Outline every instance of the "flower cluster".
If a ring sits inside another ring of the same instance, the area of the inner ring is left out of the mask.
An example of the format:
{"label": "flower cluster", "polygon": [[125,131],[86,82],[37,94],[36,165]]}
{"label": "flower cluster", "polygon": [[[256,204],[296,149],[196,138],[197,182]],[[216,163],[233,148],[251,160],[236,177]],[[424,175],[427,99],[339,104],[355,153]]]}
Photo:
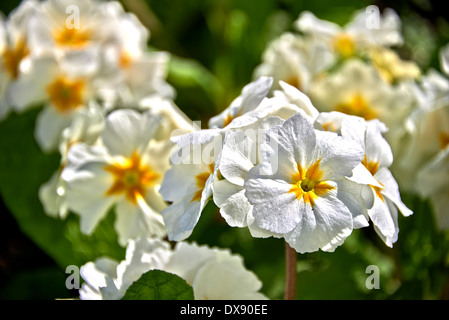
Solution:
{"label": "flower cluster", "polygon": [[167,227],[169,239],[178,241],[188,238],[198,221],[205,204],[212,199],[229,225],[235,227],[247,227],[254,237],[283,237],[288,244],[298,252],[333,251],[350,235],[353,229],[368,226],[370,221],[381,238],[390,247],[397,240],[398,230],[397,220],[398,208],[406,217],[412,213],[401,201],[398,186],[389,169],[393,161],[392,150],[382,134],[386,131],[385,125],[378,120],[367,121],[360,117],[347,115],[340,112],[319,112],[312,104],[309,98],[296,88],[284,82],[280,82],[281,90],[275,90],[272,97],[266,97],[272,86],[272,77],[262,77],[244,87],[241,95],[234,100],[228,108],[208,122],[210,128],[171,138],[178,146],[171,158],[173,165],[166,173],[160,191],[165,200],[172,203],[161,212]]}
{"label": "flower cluster", "polygon": [[[80,299],[120,299],[130,285],[149,269],[160,269],[180,275],[194,287],[195,298],[236,299],[263,299],[263,295],[257,292],[262,285],[255,275],[245,269],[242,258],[227,251],[182,243],[172,250],[168,242],[161,240],[168,234],[161,212],[168,207],[158,190],[170,165],[169,159],[175,144],[169,140],[175,131],[179,134],[195,131],[192,121],[174,104],[175,91],[166,81],[168,52],[148,51],[149,31],[134,15],[125,11],[118,1],[87,0],[74,2],[46,0],[42,2],[26,0],[1,23],[1,92],[0,115],[4,120],[11,112],[23,113],[32,108],[41,108],[36,120],[35,139],[44,153],[60,152],[60,166],[49,180],[40,187],[39,196],[46,213],[55,218],[65,219],[71,212],[79,216],[81,233],[91,235],[112,209],[115,214],[114,226],[120,246],[127,247],[127,259],[119,266],[106,257],[82,267],[86,283],[80,291]],[[229,275],[220,279],[223,283],[210,284],[214,271]],[[117,265],[116,277],[109,272]],[[110,276],[104,283],[98,279]],[[163,263],[157,259],[164,256]]]}
{"label": "flower cluster", "polygon": [[[343,26],[317,18],[312,12],[303,12],[294,23],[294,31],[285,33],[271,42],[265,51],[261,63],[254,72],[254,77],[271,76],[276,80],[272,90],[279,90],[279,81],[283,81],[299,89],[306,94],[320,112],[338,112],[361,117],[368,121],[376,119],[382,122],[386,127],[383,133],[396,160],[390,167],[402,190],[426,198],[430,198],[434,208],[436,220],[440,229],[448,229],[447,193],[446,170],[442,166],[448,139],[447,104],[447,79],[439,71],[431,69],[425,74],[416,62],[402,59],[396,50],[404,41],[401,31],[401,20],[393,10],[387,8],[380,15],[376,25],[370,25],[370,10],[360,10],[355,12],[348,23]],[[440,52],[441,68],[446,76],[448,71],[448,52],[447,47]]]}
{"label": "flower cluster", "polygon": [[398,151],[399,158],[395,166],[398,180],[404,189],[417,194],[426,199],[430,199],[435,216],[437,227],[441,230],[449,229],[448,193],[449,189],[448,177],[449,131],[449,82],[448,78],[449,72],[449,47],[445,46],[441,50],[439,55],[442,73],[432,68],[425,74],[415,88],[418,104],[411,114],[406,119],[402,143]]}
{"label": "flower cluster", "polygon": [[398,215],[409,216],[413,213],[401,200],[400,187],[432,200],[440,228],[449,228],[448,200],[449,178],[449,46],[441,52],[441,64],[446,76],[432,70],[425,76],[415,62],[402,60],[393,47],[403,44],[399,17],[390,9],[385,10],[377,26],[367,28],[365,11],[356,12],[351,21],[343,27],[317,18],[310,12],[303,12],[294,23],[296,31],[283,34],[268,46],[251,82],[246,85],[228,107],[210,119],[207,128],[196,127],[174,102],[175,91],[166,80],[168,53],[148,51],[149,32],[133,14],[126,12],[117,1],[82,0],[73,5],[71,0],[26,0],[0,24],[0,117],[5,118],[11,112],[24,112],[33,107],[42,108],[36,119],[35,138],[44,153],[59,152],[60,164],[49,181],[40,186],[39,196],[46,214],[64,220],[71,212],[79,216],[81,232],[89,236],[112,210],[115,215],[114,226],[120,246],[126,247],[126,258],[120,262],[104,257],[83,265],[82,273],[85,283],[80,291],[80,299],[121,299],[132,284],[148,271],[157,269],[178,275],[193,287],[195,299],[267,299],[260,291],[262,284],[255,274],[245,268],[242,257],[227,250],[186,242],[195,229],[207,204],[214,204],[229,227],[246,228],[254,238],[281,238],[298,253],[336,250],[355,229],[372,227],[386,246],[392,247],[399,237]]}

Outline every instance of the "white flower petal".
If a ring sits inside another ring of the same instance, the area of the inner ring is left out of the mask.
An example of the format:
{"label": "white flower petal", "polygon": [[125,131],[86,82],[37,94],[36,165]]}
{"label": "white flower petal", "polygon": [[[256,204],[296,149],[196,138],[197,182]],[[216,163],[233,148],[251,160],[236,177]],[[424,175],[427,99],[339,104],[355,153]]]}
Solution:
{"label": "white flower petal", "polygon": [[68,114],[63,114],[58,111],[52,106],[46,106],[38,115],[36,120],[35,133],[35,137],[38,143],[44,152],[50,152],[56,150],[61,140],[62,131],[69,126],[75,114],[74,113]]}
{"label": "white flower petal", "polygon": [[290,101],[305,111],[306,114],[310,116],[313,120],[317,118],[319,114],[319,112],[313,105],[309,97],[295,87],[284,82],[280,81],[279,83],[284,93]]}
{"label": "white flower petal", "polygon": [[369,226],[369,218],[367,215],[364,198],[363,200],[362,195],[362,191],[363,185],[358,184],[353,182],[346,178],[337,180],[337,198],[342,201],[351,213],[353,217],[353,228],[356,229]]}
{"label": "white flower petal", "polygon": [[[196,300],[260,300],[267,299],[264,295],[258,292],[261,288],[262,284],[258,278],[251,272],[245,269],[242,260],[235,257],[221,261],[216,261],[210,262],[201,267],[197,274],[193,283],[194,294]],[[216,277],[218,273],[220,276]]]}
{"label": "white flower petal", "polygon": [[398,186],[391,172],[386,168],[382,168],[376,173],[375,178],[384,185],[384,189],[382,190],[382,194],[386,196],[390,200],[392,201],[403,215],[404,216],[408,216],[414,213],[402,202]]}
{"label": "white flower petal", "polygon": [[106,120],[104,131],[102,135],[103,142],[111,155],[121,155],[126,157],[130,157],[134,151],[141,151],[146,148],[149,141],[155,133],[160,122],[160,118],[143,115],[132,109],[120,109],[109,114]]}
{"label": "white flower petal", "polygon": [[[170,241],[180,241],[188,238],[193,231],[194,226],[195,226],[199,219],[201,211],[201,203],[198,201],[191,201],[192,197],[188,195],[184,198],[178,201],[173,203],[161,212],[165,224],[168,232],[168,237]],[[183,219],[184,223],[182,226],[181,219]],[[186,223],[187,219],[190,224]]]}
{"label": "white flower petal", "polygon": [[[331,132],[316,131],[316,144],[320,146],[316,153],[314,163],[317,159],[321,159],[320,166],[324,172],[323,179],[333,180],[342,176],[351,176],[354,168],[361,163],[364,153],[362,148],[357,143]],[[310,166],[312,163],[308,162]]]}
{"label": "white flower petal", "polygon": [[397,240],[399,230],[397,226],[397,209],[392,205],[390,206],[385,198],[381,199],[380,197],[376,196],[374,198],[374,203],[372,208],[368,210],[368,214],[374,226],[376,231],[388,247],[392,247],[393,243]]}
{"label": "white flower petal", "polygon": [[351,234],[353,228],[352,215],[344,204],[336,198],[324,197],[319,197],[315,202],[313,210],[303,213],[300,223],[289,233],[284,236],[286,240],[292,248],[301,253],[317,251],[319,249],[326,251],[333,252],[335,248],[342,244],[347,237]]}
{"label": "white flower petal", "polygon": [[166,233],[165,227],[163,223],[162,218],[158,212],[154,212],[148,207],[144,207],[145,211],[140,207],[144,205],[137,205],[130,202],[124,198],[117,202],[115,209],[116,217],[114,224],[114,227],[117,232],[119,244],[125,246],[128,240],[146,236],[151,237],[162,238]]}
{"label": "white flower petal", "polygon": [[341,32],[342,28],[336,24],[331,22],[319,19],[315,15],[308,11],[304,11],[294,23],[294,26],[299,30],[308,33],[315,33],[319,35],[327,38],[332,37]]}
{"label": "white flower petal", "polygon": [[77,144],[72,147],[69,152],[68,159],[74,159],[73,163],[69,164],[62,172],[61,177],[66,183],[66,199],[68,207],[80,216],[81,232],[88,234],[92,233],[99,221],[106,215],[116,198],[111,196],[106,196],[107,191],[113,182],[111,175],[103,169],[107,164],[101,154],[95,154],[96,149],[81,144]]}
{"label": "white flower petal", "polygon": [[293,186],[283,181],[257,178],[251,178],[246,181],[245,186],[246,191],[245,194],[249,201],[253,206],[253,213],[256,223],[261,228],[276,233],[286,233],[292,230],[300,221],[304,211],[311,211],[308,206],[302,201],[296,199],[296,195],[289,190]]}
{"label": "white flower petal", "polygon": [[215,203],[220,209],[220,213],[229,225],[233,227],[245,227],[247,222],[247,215],[251,208],[251,205],[248,201],[245,195],[245,190],[243,187],[233,184],[226,180],[216,180],[214,183],[214,188],[213,199]]}

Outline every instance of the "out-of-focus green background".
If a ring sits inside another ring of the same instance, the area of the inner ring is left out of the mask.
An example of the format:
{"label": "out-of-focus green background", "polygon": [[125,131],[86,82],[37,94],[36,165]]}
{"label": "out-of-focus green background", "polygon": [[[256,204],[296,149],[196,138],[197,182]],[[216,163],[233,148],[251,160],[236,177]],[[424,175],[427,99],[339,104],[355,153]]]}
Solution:
{"label": "out-of-focus green background", "polygon": [[[156,50],[164,50],[173,54],[167,79],[177,90],[175,102],[192,120],[201,120],[204,126],[209,118],[225,108],[237,96],[244,85],[251,81],[254,68],[260,63],[263,50],[272,39],[289,30],[301,11],[308,10],[320,18],[344,24],[355,10],[375,3],[381,10],[387,6],[396,10],[402,19],[405,45],[398,49],[403,58],[416,60],[424,71],[431,67],[438,68],[438,49],[449,41],[448,13],[441,2],[427,0],[375,2],[367,1],[233,0],[145,0],[124,0],[125,8],[136,13],[143,23],[151,29],[150,47]],[[0,193],[1,197],[0,248],[0,299],[48,299],[77,297],[77,290],[67,290],[65,286],[65,267],[71,264],[79,266],[104,254],[122,260],[124,251],[115,244],[116,239],[112,231],[113,215],[109,215],[92,237],[80,235],[77,216],[71,214],[65,222],[45,216],[37,195],[38,187],[49,178],[58,165],[58,154],[43,155],[34,141],[33,132],[36,109],[19,116],[14,114],[0,124]],[[437,232],[429,204],[412,195],[403,194],[403,200],[415,213],[410,218],[399,217],[399,239],[392,249],[386,247],[371,228],[357,230],[333,253],[317,252],[298,256],[298,272],[297,299],[449,299],[449,232]],[[188,241],[228,248],[244,257],[247,267],[255,272],[263,282],[263,293],[274,299],[282,299],[284,284],[284,243],[277,239],[253,239],[245,229],[230,228],[220,217],[211,202],[204,211],[196,229]],[[380,270],[380,289],[370,290],[366,288],[365,281],[368,275],[365,270],[368,265],[377,265]],[[0,9],[6,16],[20,1],[9,1],[0,3]]]}

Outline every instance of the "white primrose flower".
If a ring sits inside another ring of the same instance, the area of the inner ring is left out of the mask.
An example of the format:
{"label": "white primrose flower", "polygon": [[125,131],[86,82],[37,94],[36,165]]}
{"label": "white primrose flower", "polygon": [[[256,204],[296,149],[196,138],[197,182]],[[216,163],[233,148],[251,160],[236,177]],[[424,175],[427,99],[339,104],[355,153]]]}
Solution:
{"label": "white primrose flower", "polygon": [[428,198],[434,210],[434,214],[436,225],[439,230],[445,230],[449,229],[449,148],[447,145],[420,170],[417,177],[417,183],[419,187],[417,189],[418,194],[425,198]]}
{"label": "white primrose flower", "polygon": [[220,114],[210,119],[209,124],[210,129],[204,130],[197,130],[191,133],[172,137],[172,141],[176,143],[177,147],[171,157],[172,166],[166,173],[159,192],[170,205],[162,213],[170,240],[181,241],[190,236],[200,217],[202,211],[212,196],[213,184],[217,171],[216,161],[219,159],[225,131],[232,127],[250,124],[257,121],[257,117],[244,118],[239,117],[258,107],[270,89],[273,79],[265,76],[243,87],[241,95],[234,100],[229,107]]}
{"label": "white primrose flower", "polygon": [[260,156],[259,144],[264,137],[264,132],[270,128],[282,124],[285,120],[276,116],[269,116],[242,130],[230,130],[226,132],[224,139],[220,161],[218,168],[219,172],[219,178],[214,180],[213,185],[213,198],[214,202],[220,209],[220,214],[231,227],[247,227],[253,237],[268,237],[274,235],[260,228],[254,223],[254,218],[252,212],[252,206],[246,197],[244,185],[248,172],[259,162]]}
{"label": "white primrose flower", "polygon": [[284,33],[278,38],[271,42],[263,53],[262,62],[254,71],[254,77],[271,76],[274,80],[274,84],[271,90],[280,89],[279,82],[283,81],[307,93],[310,83],[324,71],[334,63],[334,57],[324,42],[314,37],[306,37],[292,33]]}
{"label": "white primrose flower", "polygon": [[257,121],[244,127],[232,128],[226,131],[219,166],[218,164],[219,178],[214,180],[213,200],[220,209],[220,213],[229,225],[235,227],[247,227],[253,237],[267,237],[276,235],[260,228],[255,224],[252,212],[252,206],[246,198],[244,184],[249,171],[261,161],[261,151],[260,146],[264,140],[266,131],[273,127],[282,125],[285,120],[298,113],[302,113],[312,121],[318,115],[318,111],[314,108],[307,96],[302,93],[295,87],[281,81],[280,86],[283,90],[274,90],[274,97],[267,99],[255,110],[241,116],[242,118],[251,117],[253,113],[259,116]]}
{"label": "white primrose flower", "polygon": [[60,59],[74,51],[83,51],[94,59],[105,44],[115,39],[116,35],[116,17],[118,13],[123,10],[117,1],[80,0],[46,0],[40,3],[39,9],[29,22],[29,41],[34,50],[38,55],[49,52],[57,55]]}
{"label": "white primrose flower", "polygon": [[69,149],[74,145],[78,143],[84,143],[88,145],[93,145],[98,143],[99,137],[104,127],[104,116],[100,107],[93,102],[90,102],[89,107],[76,114],[70,126],[64,129],[62,133],[62,140],[59,148],[59,152],[61,157],[60,166],[54,173],[48,182],[44,183],[39,190],[39,197],[45,211],[49,216],[56,217],[63,219],[68,215],[69,211],[65,198],[65,183],[61,178],[62,170],[67,166],[68,162],[67,158]]}
{"label": "white primrose flower", "polygon": [[139,103],[141,99],[151,96],[156,96],[166,98],[173,98],[175,93],[173,88],[166,82],[167,68],[169,57],[168,52],[163,52],[149,51],[147,47],[150,37],[150,32],[137,18],[134,14],[125,12],[118,2],[113,2],[118,8],[115,13],[113,19],[115,19],[115,29],[114,40],[106,43],[103,50],[104,66],[107,69],[108,77],[99,94],[111,105],[133,106]]}
{"label": "white primrose flower", "polygon": [[404,85],[394,86],[382,80],[378,72],[373,66],[356,59],[351,59],[346,61],[340,69],[327,77],[315,82],[309,93],[309,97],[313,102],[317,109],[323,112],[338,111],[344,113],[361,117],[367,120],[378,119],[388,127],[389,131],[386,136],[389,141],[398,140],[397,136],[401,133],[406,118],[409,114],[414,105],[411,93],[407,90],[410,87]]}
{"label": "white primrose flower", "polygon": [[38,6],[38,2],[30,0],[26,1],[22,1],[19,6],[12,11],[6,19],[0,16],[0,120],[5,118],[12,109],[10,100],[11,96],[19,95],[23,92],[13,90],[10,84],[13,83],[20,77],[23,66],[29,58],[30,54],[30,48],[28,42],[28,22]]}
{"label": "white primrose flower", "polygon": [[125,245],[127,240],[141,236],[153,236],[160,237],[165,236],[166,230],[160,212],[167,206],[158,192],[164,175],[169,166],[169,157],[172,146],[154,140],[160,122],[159,118],[149,113],[141,114],[131,109],[120,109],[109,114],[106,119],[104,129],[100,136],[101,144],[92,146],[82,143],[77,143],[70,148],[68,154],[68,162],[61,175],[66,185],[65,199],[70,210],[80,215],[81,232],[88,234],[92,233],[100,220],[104,218],[110,208],[114,205],[116,214],[115,227],[121,245]]}
{"label": "white primrose flower", "polygon": [[[342,188],[352,194],[353,200],[363,199],[359,206],[367,219],[373,222],[374,229],[387,246],[392,247],[397,240],[399,231],[398,222],[398,210],[405,216],[410,216],[413,212],[405,206],[401,199],[398,185],[389,168],[393,162],[393,154],[389,145],[383,135],[387,130],[384,124],[376,120],[366,121],[352,117],[348,117],[341,122],[341,135],[346,138],[355,140],[363,149],[365,153],[362,162],[353,171],[353,176],[349,177],[342,184]],[[362,217],[357,216],[359,222]]]}
{"label": "white primrose flower", "polygon": [[417,106],[409,116],[405,119],[404,132],[400,145],[394,149],[397,161],[393,165],[392,169],[399,182],[402,189],[415,193],[420,193],[420,187],[416,180],[419,171],[437,156],[441,151],[445,149],[449,142],[449,80],[434,70],[423,76],[421,86],[416,88],[415,92],[418,97],[418,101]]}
{"label": "white primrose flower", "polygon": [[[215,163],[220,153],[222,143],[220,135],[214,137],[206,143],[202,144],[195,144],[187,145],[188,152],[186,152],[186,146],[180,149],[183,153],[179,159],[181,161],[176,163],[165,173],[159,192],[162,196],[164,200],[171,204],[161,212],[163,219],[166,226],[169,240],[180,241],[185,239],[190,236],[200,217],[201,213],[210,199],[212,194],[213,182],[216,176],[216,170]],[[174,158],[172,154],[171,159]]]}
{"label": "white primrose flower", "polygon": [[11,97],[11,101],[14,107],[20,113],[30,108],[44,105],[38,116],[35,129],[35,138],[43,151],[48,152],[56,150],[60,142],[60,137],[64,128],[68,127],[76,114],[87,107],[89,101],[94,97],[96,90],[95,82],[98,76],[96,63],[89,60],[89,55],[77,54],[66,58],[63,62],[51,55],[47,56],[41,56],[33,58],[28,69],[24,70],[22,76],[12,86],[14,90],[22,92]]}
{"label": "white primrose flower", "polygon": [[342,244],[352,231],[353,227],[353,221],[352,214],[348,208],[340,199],[338,181],[352,174],[352,170],[363,160],[363,151],[357,144],[334,133],[314,130],[311,122],[303,114],[299,113],[285,121],[281,127],[276,127],[268,130],[267,135],[276,142],[277,148],[270,147],[267,143],[263,146],[268,156],[261,163],[250,170],[244,186],[248,200],[253,206],[253,213],[256,225],[261,228],[273,233],[282,235],[290,246],[300,253],[316,251],[320,249],[324,251],[334,251],[336,247]]}
{"label": "white primrose flower", "polygon": [[[274,116],[286,119],[298,112],[314,114],[318,113],[309,100],[295,88],[285,84],[291,90],[295,90],[294,94],[286,89],[287,94],[269,99],[265,96],[270,89],[273,80],[268,77],[262,77],[243,88],[242,94],[233,101],[230,106],[217,116],[211,119],[209,124],[214,128],[210,129],[199,130],[172,138],[177,145],[177,149],[171,156],[173,166],[166,174],[160,190],[164,200],[171,203],[162,213],[168,232],[169,239],[178,241],[186,239],[192,232],[200,217],[202,211],[212,195],[218,171],[219,163],[222,156],[223,139],[228,131],[235,130],[247,131],[255,130],[262,119]],[[242,186],[241,184],[234,189],[237,194]],[[216,184],[225,187],[226,182]]]}
{"label": "white primrose flower", "polygon": [[400,45],[404,42],[401,33],[401,22],[399,17],[391,8],[386,8],[380,18],[378,26],[368,26],[369,19],[366,10],[360,10],[355,12],[350,20],[346,25],[342,27],[332,22],[320,19],[308,11],[303,12],[295,22],[295,27],[300,31],[306,34],[315,36],[327,42],[329,47],[343,58],[347,58],[360,53],[369,48],[376,47],[388,47]]}
{"label": "white primrose flower", "polygon": [[119,263],[107,258],[100,258],[81,267],[81,275],[85,282],[79,291],[81,300],[117,300],[122,298],[132,283],[137,280],[146,272],[157,269],[178,275],[192,286],[195,300],[258,300],[267,299],[260,291],[262,284],[255,274],[245,267],[242,257],[232,253],[228,250],[199,245],[192,243],[179,242],[174,249],[170,249],[169,243],[157,239],[139,238],[128,242],[125,259]]}

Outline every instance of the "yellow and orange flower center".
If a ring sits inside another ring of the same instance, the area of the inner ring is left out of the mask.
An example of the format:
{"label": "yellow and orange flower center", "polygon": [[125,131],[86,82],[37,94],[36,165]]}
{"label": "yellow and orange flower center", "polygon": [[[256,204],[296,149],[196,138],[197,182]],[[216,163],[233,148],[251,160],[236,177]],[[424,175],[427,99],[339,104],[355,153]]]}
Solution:
{"label": "yellow and orange flower center", "polygon": [[133,58],[131,54],[127,51],[122,51],[118,58],[118,64],[119,68],[124,69],[126,69],[130,67],[134,59]]}
{"label": "yellow and orange flower center", "polygon": [[54,39],[57,45],[75,48],[80,48],[85,46],[91,39],[92,33],[89,29],[75,28],[67,28],[67,26],[63,26],[65,27],[60,28],[54,32]]}
{"label": "yellow and orange flower center", "polygon": [[360,94],[355,94],[352,98],[345,102],[336,105],[335,110],[347,114],[361,117],[367,120],[371,120],[377,118],[378,114],[366,101]]}
{"label": "yellow and orange flower center", "polygon": [[[368,161],[367,158],[366,153],[362,162],[362,163],[370,173],[374,176],[377,172],[379,168],[379,162],[375,161]],[[381,188],[377,186],[370,185],[370,186],[373,190],[379,199],[380,198],[383,202],[384,200],[384,198],[381,192],[383,188]],[[384,186],[383,185],[381,182],[377,181],[380,185]]]}
{"label": "yellow and orange flower center", "polygon": [[319,197],[324,195],[331,190],[335,189],[335,187],[331,185],[326,181],[322,181],[323,171],[319,168],[321,159],[319,159],[307,169],[303,168],[300,164],[297,164],[297,171],[293,174],[292,179],[292,183],[293,185],[289,191],[290,193],[294,193],[297,199],[303,199],[304,202],[307,203],[313,207],[316,199]]}
{"label": "yellow and orange flower center", "polygon": [[445,149],[449,144],[449,133],[443,132],[441,132],[439,136],[439,140],[441,149]]}
{"label": "yellow and orange flower center", "polygon": [[3,56],[3,62],[6,70],[12,79],[16,79],[18,77],[19,69],[19,65],[22,60],[29,54],[29,50],[24,39],[20,38],[16,44],[13,48],[8,48],[4,51]]}
{"label": "yellow and orange flower center", "polygon": [[64,76],[60,76],[47,86],[46,90],[50,100],[57,110],[62,113],[66,113],[71,111],[84,104],[84,95],[86,84],[85,79],[70,79]]}
{"label": "yellow and orange flower center", "polygon": [[290,85],[297,88],[297,89],[301,90],[301,81],[298,76],[292,75],[291,76],[287,78],[285,82]]}
{"label": "yellow and orange flower center", "polygon": [[329,122],[323,123],[322,126],[323,130],[332,132],[336,132],[336,128],[334,123],[330,121]]}
{"label": "yellow and orange flower center", "polygon": [[196,185],[198,189],[195,193],[193,197],[190,202],[199,201],[201,200],[202,196],[203,188],[204,190],[207,181],[210,176],[214,171],[214,163],[210,163],[208,167],[208,171],[203,172],[195,176]]}
{"label": "yellow and orange flower center", "polygon": [[353,56],[355,52],[355,43],[353,38],[349,35],[345,33],[339,33],[333,40],[333,46],[336,51],[344,58],[347,58]]}
{"label": "yellow and orange flower center", "polygon": [[136,152],[134,152],[129,159],[105,166],[104,170],[112,174],[114,181],[111,187],[106,192],[107,196],[124,194],[127,200],[135,204],[138,202],[139,197],[144,197],[146,193],[147,188],[154,184],[160,175],[152,170],[149,166],[142,163],[140,155]]}

